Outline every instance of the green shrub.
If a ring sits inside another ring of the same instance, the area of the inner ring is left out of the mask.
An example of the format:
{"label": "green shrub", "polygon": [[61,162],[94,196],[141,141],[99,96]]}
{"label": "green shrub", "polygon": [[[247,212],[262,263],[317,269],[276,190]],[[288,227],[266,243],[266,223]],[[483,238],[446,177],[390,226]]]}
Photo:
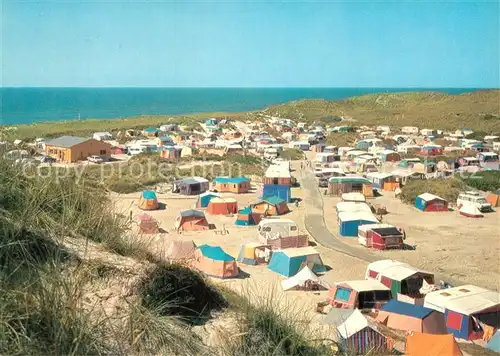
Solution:
{"label": "green shrub", "polygon": [[300,160],[304,158],[304,154],[303,151],[300,150],[295,148],[287,148],[289,149],[285,149],[279,154],[283,159],[290,160]]}
{"label": "green shrub", "polygon": [[154,270],[142,281],[139,289],[142,303],[143,306],[151,310],[156,310],[159,315],[164,316],[177,316],[189,323],[196,323],[202,321],[207,318],[212,310],[218,310],[228,306],[227,302],[219,292],[213,287],[197,272],[185,266],[173,264],[157,265]]}
{"label": "green shrub", "polygon": [[450,202],[455,202],[458,196],[458,194],[466,188],[464,184],[459,180],[451,178],[446,179],[439,179],[417,180],[412,180],[402,188],[400,197],[403,202],[411,204],[414,204],[417,196],[424,193],[429,193],[437,195]]}

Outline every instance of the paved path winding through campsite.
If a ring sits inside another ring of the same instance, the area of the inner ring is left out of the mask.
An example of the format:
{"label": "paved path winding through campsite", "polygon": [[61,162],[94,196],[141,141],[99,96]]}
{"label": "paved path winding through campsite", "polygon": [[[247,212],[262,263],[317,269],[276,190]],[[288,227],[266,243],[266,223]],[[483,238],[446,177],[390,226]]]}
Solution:
{"label": "paved path winding through campsite", "polygon": [[324,220],[324,216],[323,199],[317,186],[317,182],[313,173],[310,169],[305,168],[300,171],[302,172],[300,182],[301,186],[304,191],[304,202],[306,206],[306,213],[304,218],[305,226],[311,236],[319,243],[324,246],[362,260],[369,262],[373,262],[379,259],[369,253],[348,245],[344,243],[332,233],[328,229]]}
{"label": "paved path winding through campsite", "polygon": [[[313,172],[310,168],[305,168],[300,170],[301,173],[299,181],[304,192],[304,204],[306,208],[304,219],[305,226],[309,234],[313,237],[315,241],[324,246],[329,248],[370,263],[382,259],[370,253],[344,243],[328,229],[324,220],[324,215],[323,198],[318,188],[316,179]],[[465,283],[456,279],[443,275],[434,274],[436,281],[442,280],[447,282],[454,286],[464,285]]]}

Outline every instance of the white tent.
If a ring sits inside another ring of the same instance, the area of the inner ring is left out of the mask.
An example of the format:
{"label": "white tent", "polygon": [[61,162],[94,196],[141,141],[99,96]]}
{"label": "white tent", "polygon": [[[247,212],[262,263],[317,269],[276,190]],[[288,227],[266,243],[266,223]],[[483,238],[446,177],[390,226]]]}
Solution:
{"label": "white tent", "polygon": [[344,339],[346,339],[352,336],[358,332],[369,326],[368,320],[363,315],[358,309],[355,309],[353,313],[341,324],[337,328],[338,331]]}
{"label": "white tent", "polygon": [[281,282],[283,290],[285,291],[299,287],[304,287],[307,281],[309,281],[316,285],[321,286],[326,289],[330,288],[324,282],[319,279],[309,267],[305,266],[303,269],[294,276]]}
{"label": "white tent", "polygon": [[459,210],[460,215],[461,215],[472,218],[479,218],[484,216],[474,204],[464,204]]}

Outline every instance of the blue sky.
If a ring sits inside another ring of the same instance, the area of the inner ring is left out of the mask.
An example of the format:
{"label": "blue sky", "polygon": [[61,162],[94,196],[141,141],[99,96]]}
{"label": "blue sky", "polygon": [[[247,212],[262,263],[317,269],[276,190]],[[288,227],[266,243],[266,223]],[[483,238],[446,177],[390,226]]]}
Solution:
{"label": "blue sky", "polygon": [[2,0],[2,86],[44,86],[91,87],[114,86],[151,87],[499,87],[499,5],[498,1],[480,2],[447,1],[411,2],[392,1],[372,2],[339,1],[335,2],[181,2],[58,1],[18,2]]}

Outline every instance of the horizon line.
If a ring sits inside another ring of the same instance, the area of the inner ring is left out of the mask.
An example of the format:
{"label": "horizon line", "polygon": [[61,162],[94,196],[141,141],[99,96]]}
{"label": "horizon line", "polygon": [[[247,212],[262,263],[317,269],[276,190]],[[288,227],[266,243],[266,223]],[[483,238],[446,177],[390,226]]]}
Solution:
{"label": "horizon line", "polygon": [[240,86],[192,86],[194,87],[186,86],[0,86],[0,89],[480,89],[487,90],[500,89],[500,87],[474,86],[394,86],[382,86],[378,87],[372,86],[292,86]]}

